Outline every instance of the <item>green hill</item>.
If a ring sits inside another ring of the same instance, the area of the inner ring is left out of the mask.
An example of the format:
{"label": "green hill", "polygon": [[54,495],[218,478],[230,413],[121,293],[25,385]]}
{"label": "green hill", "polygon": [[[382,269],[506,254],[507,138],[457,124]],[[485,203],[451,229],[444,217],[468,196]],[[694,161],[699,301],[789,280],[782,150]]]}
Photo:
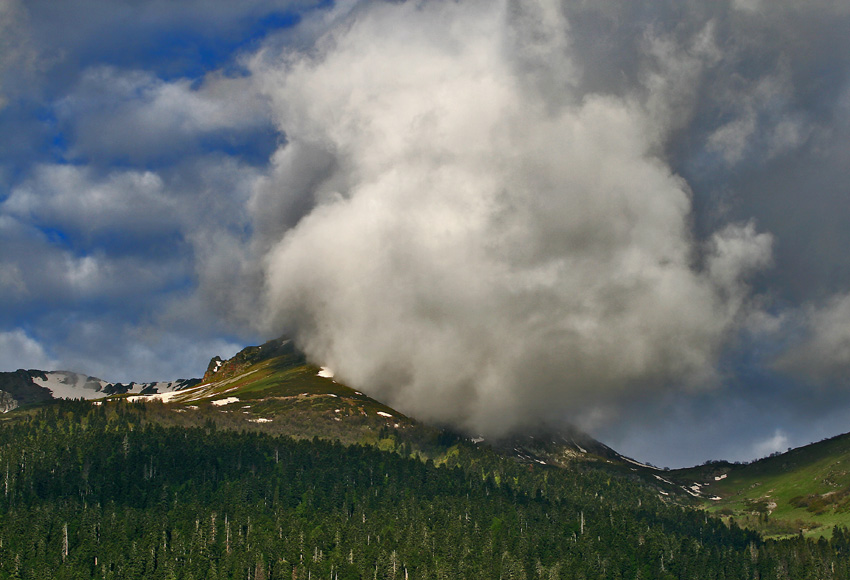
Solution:
{"label": "green hill", "polygon": [[744,465],[717,462],[694,468],[673,471],[667,476],[684,485],[701,484],[704,506],[709,511],[771,536],[784,536],[802,533],[807,536],[829,536],[836,525],[850,526],[850,434],[845,434]]}

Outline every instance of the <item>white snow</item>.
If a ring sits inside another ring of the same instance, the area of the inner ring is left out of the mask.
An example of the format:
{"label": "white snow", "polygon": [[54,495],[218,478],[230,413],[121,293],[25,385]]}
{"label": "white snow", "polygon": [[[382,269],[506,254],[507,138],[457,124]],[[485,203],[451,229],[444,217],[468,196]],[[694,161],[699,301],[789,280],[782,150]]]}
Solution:
{"label": "white snow", "polygon": [[173,392],[160,393],[148,395],[138,395],[127,397],[127,402],[143,402],[160,401],[164,403],[170,402],[174,398],[183,394],[185,391],[171,391]]}
{"label": "white snow", "polygon": [[722,499],[721,497],[717,496],[713,496],[709,498],[709,499],[713,501],[718,501]]}
{"label": "white snow", "polygon": [[653,474],[655,478],[663,482],[667,483],[671,485],[675,485],[672,482],[656,474]]}
{"label": "white snow", "polygon": [[338,395],[334,394],[329,394],[327,395],[334,398],[338,398]]}
{"label": "white snow", "polygon": [[326,367],[321,367],[320,371],[317,374],[317,376],[325,378],[333,378],[334,376],[334,371]]}
{"label": "white snow", "polygon": [[377,411],[377,414],[383,417],[393,417],[393,415],[382,411]]}
{"label": "white snow", "polygon": [[228,397],[228,398],[212,401],[211,400],[211,404],[217,406],[222,406],[241,401],[236,397]]}
{"label": "white snow", "polygon": [[249,419],[250,422],[261,423],[265,423],[272,422],[272,419],[270,419],[261,417],[259,418],[253,419]]}
{"label": "white snow", "polygon": [[[33,383],[50,390],[55,399],[65,398],[69,399],[78,398],[91,400],[106,397],[105,389],[116,384],[84,375],[66,371],[53,371],[44,373],[46,378],[32,377]],[[187,382],[180,380],[178,381],[139,383],[132,382],[123,386],[127,393],[138,395],[144,390],[150,391],[152,390],[159,394],[176,391]]]}
{"label": "white snow", "polygon": [[719,476],[715,476],[715,481],[720,481],[726,478],[727,476],[727,474],[723,474]]}
{"label": "white snow", "polygon": [[106,395],[101,392],[106,383],[102,381],[87,383],[88,376],[64,371],[45,372],[46,380],[35,376],[32,380],[37,385],[49,389],[52,393],[54,398],[66,398],[71,399],[75,398],[90,399],[102,398]]}
{"label": "white snow", "polygon": [[477,444],[483,442],[485,439],[482,437],[476,437],[471,439],[472,443]]}

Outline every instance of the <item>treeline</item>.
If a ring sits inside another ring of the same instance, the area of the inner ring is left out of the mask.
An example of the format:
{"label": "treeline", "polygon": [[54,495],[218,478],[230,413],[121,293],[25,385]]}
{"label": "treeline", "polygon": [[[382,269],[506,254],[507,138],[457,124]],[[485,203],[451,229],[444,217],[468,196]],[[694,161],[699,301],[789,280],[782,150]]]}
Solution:
{"label": "treeline", "polygon": [[146,420],[144,406],[61,402],[0,428],[0,578],[288,579],[490,579],[699,579],[850,578],[847,536],[838,529],[830,542],[799,539],[765,543],[756,535],[696,511],[668,505],[639,483],[588,467],[567,470],[526,467],[483,450],[467,449],[446,466],[374,448],[217,430],[213,424],[192,428],[163,427]]}

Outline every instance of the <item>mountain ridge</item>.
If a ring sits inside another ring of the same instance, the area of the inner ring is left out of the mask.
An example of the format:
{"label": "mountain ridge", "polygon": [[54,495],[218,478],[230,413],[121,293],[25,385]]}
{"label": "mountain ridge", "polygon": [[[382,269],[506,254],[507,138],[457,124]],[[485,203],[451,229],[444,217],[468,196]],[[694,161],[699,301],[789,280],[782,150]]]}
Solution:
{"label": "mountain ridge", "polygon": [[[575,428],[543,429],[493,440],[418,421],[334,379],[332,370],[312,364],[290,339],[281,338],[243,349],[229,359],[213,356],[202,379],[146,383],[109,383],[95,377],[64,371],[21,370],[0,374],[0,410],[5,412],[37,406],[62,397],[92,400],[143,403],[164,423],[191,426],[211,422],[222,428],[255,431],[304,439],[317,437],[349,444],[365,444],[406,455],[413,454],[442,463],[450,462],[455,454],[483,445],[530,468],[568,469],[587,461],[620,474],[640,479],[663,499],[689,505],[700,505],[710,512],[769,534],[826,533],[831,524],[850,525],[850,475],[840,465],[850,462],[850,433],[748,464],[715,461],[685,469],[665,470],[631,459]],[[807,472],[808,479],[796,476]]]}

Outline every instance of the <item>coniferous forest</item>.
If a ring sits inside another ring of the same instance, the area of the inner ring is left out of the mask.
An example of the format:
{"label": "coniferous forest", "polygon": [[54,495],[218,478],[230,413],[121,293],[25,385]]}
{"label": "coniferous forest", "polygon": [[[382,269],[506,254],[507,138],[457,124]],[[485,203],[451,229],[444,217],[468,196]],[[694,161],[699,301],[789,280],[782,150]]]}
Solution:
{"label": "coniferous forest", "polygon": [[202,427],[166,427],[148,419],[144,404],[57,402],[0,427],[0,578],[213,579],[472,579],[813,579],[850,577],[847,532],[836,528],[831,540],[790,539],[772,542],[699,511],[671,504],[637,481],[586,465],[567,469],[527,466],[484,449],[468,448],[440,466],[404,451],[386,452],[378,448],[217,429],[211,421]]}

